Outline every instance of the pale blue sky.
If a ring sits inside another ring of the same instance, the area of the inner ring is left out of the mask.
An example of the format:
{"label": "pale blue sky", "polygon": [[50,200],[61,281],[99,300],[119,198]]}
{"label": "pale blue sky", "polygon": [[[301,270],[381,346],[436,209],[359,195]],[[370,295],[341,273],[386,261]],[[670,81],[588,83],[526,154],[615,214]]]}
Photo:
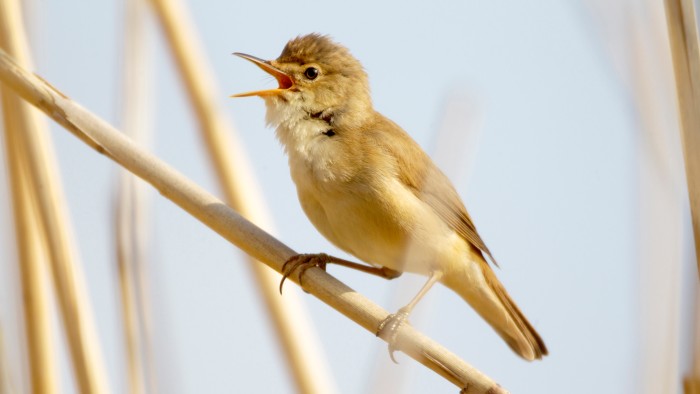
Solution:
{"label": "pale blue sky", "polygon": [[[632,393],[638,373],[637,252],[638,124],[630,97],[608,58],[593,15],[579,1],[469,2],[241,2],[205,0],[189,4],[219,86],[219,100],[236,125],[276,222],[276,236],[297,251],[341,254],[317,233],[300,210],[281,147],[264,123],[264,105],[260,99],[227,99],[228,94],[269,86],[273,83],[252,65],[229,54],[236,51],[274,59],[290,37],[311,32],[327,33],[348,47],[368,70],[375,107],[407,130],[426,149],[432,146],[447,95],[456,92],[474,102],[480,116],[478,147],[453,146],[456,152],[472,152],[470,172],[453,180],[483,236],[501,264],[498,275],[549,346],[551,356],[530,364],[516,357],[458,296],[441,287],[433,290],[416,326],[515,393],[589,393],[594,383],[599,393]],[[153,278],[160,384],[166,393],[294,392],[239,251],[170,203],[154,193]],[[114,1],[97,2],[34,0],[36,68],[44,78],[95,113],[118,126],[122,4]],[[52,129],[114,393],[126,390],[109,219],[115,166],[54,125]],[[155,135],[154,153],[211,191],[217,191],[189,110],[158,30],[153,28]],[[304,295],[341,393],[363,393],[369,391],[376,355],[386,358],[386,345],[309,295]],[[391,311],[407,302],[390,295],[400,280],[418,289],[422,280],[406,275],[392,283],[332,266],[330,273]],[[401,354],[399,367],[412,371],[406,393],[457,393],[453,386]]]}

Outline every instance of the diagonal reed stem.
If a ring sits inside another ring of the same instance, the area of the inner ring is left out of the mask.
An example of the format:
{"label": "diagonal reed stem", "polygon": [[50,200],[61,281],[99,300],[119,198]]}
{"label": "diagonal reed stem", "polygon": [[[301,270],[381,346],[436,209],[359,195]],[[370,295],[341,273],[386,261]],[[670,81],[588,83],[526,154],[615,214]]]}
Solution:
{"label": "diagonal reed stem", "polygon": [[[241,216],[218,199],[149,153],[144,151],[113,127],[64,95],[39,77],[19,67],[13,59],[4,52],[0,50],[0,79],[26,100],[39,108],[89,146],[113,160],[150,184],[163,195],[245,252],[280,273],[283,263],[297,253]],[[407,324],[398,329],[397,341],[401,346],[400,350],[462,389],[464,393],[477,393],[500,394],[507,392],[491,379],[428,337]],[[313,267],[306,272],[304,279],[304,289],[373,334],[379,325],[389,315],[386,311],[319,268]],[[298,283],[298,277],[292,276],[290,280]]]}

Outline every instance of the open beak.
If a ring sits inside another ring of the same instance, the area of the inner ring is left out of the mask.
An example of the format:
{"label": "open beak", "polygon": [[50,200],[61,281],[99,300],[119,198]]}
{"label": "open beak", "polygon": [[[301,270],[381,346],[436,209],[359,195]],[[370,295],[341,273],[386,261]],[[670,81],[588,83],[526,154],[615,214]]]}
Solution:
{"label": "open beak", "polygon": [[239,97],[258,96],[262,97],[267,96],[274,96],[279,94],[285,90],[289,89],[294,86],[294,83],[290,76],[277,68],[271,65],[270,61],[268,61],[246,54],[235,52],[234,55],[238,56],[250,61],[263,70],[276,78],[279,86],[275,89],[262,90],[236,94],[229,97]]}

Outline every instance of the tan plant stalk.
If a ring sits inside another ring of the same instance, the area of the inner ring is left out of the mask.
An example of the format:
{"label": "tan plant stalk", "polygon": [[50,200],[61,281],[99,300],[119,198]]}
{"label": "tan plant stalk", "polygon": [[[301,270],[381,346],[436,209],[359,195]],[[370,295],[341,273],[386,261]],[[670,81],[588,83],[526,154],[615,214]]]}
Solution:
{"label": "tan plant stalk", "polygon": [[28,358],[30,386],[33,393],[58,393],[58,376],[51,331],[51,287],[47,280],[49,274],[45,248],[38,223],[38,216],[35,203],[32,199],[27,179],[27,164],[25,158],[18,154],[21,150],[17,134],[29,128],[45,128],[45,123],[40,120],[40,113],[18,97],[11,91],[5,88],[0,88],[0,95],[2,103],[3,124],[5,153],[11,197],[17,256],[18,271],[20,276],[26,345]]}
{"label": "tan plant stalk", "polygon": [[[218,104],[219,96],[211,69],[206,62],[206,57],[198,42],[196,32],[183,3],[176,0],[150,0],[155,12],[163,29],[199,124],[199,128],[227,203],[251,221],[269,229],[271,222],[258,192],[259,188],[252,174],[248,160],[236,137],[235,132]],[[248,256],[250,268],[275,329],[292,376],[299,392],[308,393],[330,393],[336,391],[318,342],[317,336],[311,335],[312,324],[307,312],[296,292],[288,292],[283,299],[278,292],[280,276]]]}
{"label": "tan plant stalk", "polygon": [[57,367],[52,340],[50,306],[51,287],[47,280],[49,276],[45,245],[41,236],[36,207],[32,198],[27,180],[27,171],[25,159],[18,154],[21,150],[17,135],[32,127],[41,127],[37,117],[39,113],[6,88],[1,88],[6,155],[12,198],[12,210],[14,215],[15,237],[17,244],[17,260],[20,276],[29,367],[31,390],[35,393],[58,393]]}
{"label": "tan plant stalk", "polygon": [[[152,362],[152,343],[150,333],[150,321],[148,292],[146,288],[147,278],[147,247],[148,209],[142,182],[127,171],[121,168],[119,175],[114,216],[116,243],[116,252],[122,313],[122,322],[126,352],[128,390],[129,394],[156,393],[155,379]],[[146,21],[147,12],[146,3],[142,0],[126,0],[125,5],[125,14],[123,26],[124,36],[122,118],[124,132],[134,140],[145,146],[150,138],[148,121],[150,109],[149,68],[150,61],[146,45]]]}
{"label": "tan plant stalk", "polygon": [[[103,365],[82,273],[77,262],[70,237],[71,231],[67,218],[56,170],[57,166],[52,152],[46,131],[28,124],[16,133],[17,142],[14,146],[20,148],[17,155],[25,159],[28,188],[36,203],[40,221],[40,229],[48,247],[51,270],[66,336],[73,363],[73,368],[78,386],[83,393],[107,393],[108,389]],[[15,54],[22,63],[27,63],[28,52],[18,0],[0,0],[0,46],[9,52]],[[26,114],[27,119],[34,115]],[[23,105],[19,110],[25,111]]]}
{"label": "tan plant stalk", "polygon": [[694,296],[693,305],[694,306],[691,324],[693,328],[692,333],[694,337],[694,340],[692,344],[692,350],[693,358],[690,367],[690,371],[684,380],[684,394],[700,394],[700,379],[697,378],[700,376],[700,356],[700,287],[696,287]]}
{"label": "tan plant stalk", "polygon": [[[698,43],[698,33],[693,0],[665,0],[666,11],[677,92],[687,178],[696,252],[700,251],[700,51]],[[700,253],[696,253],[698,269],[700,274]]]}
{"label": "tan plant stalk", "polygon": [[[666,15],[676,84],[676,92],[678,96],[678,101],[688,189],[694,236],[698,272],[700,276],[700,48],[696,15],[693,0],[665,0]],[[687,393],[693,393],[698,391],[700,387],[700,372],[695,367],[686,375],[684,387]],[[697,367],[700,362],[700,355],[696,350],[693,355],[693,365]]]}
{"label": "tan plant stalk", "polygon": [[15,393],[11,385],[10,380],[6,358],[6,351],[3,333],[2,327],[0,325],[0,394],[8,394]]}
{"label": "tan plant stalk", "polygon": [[[67,97],[40,78],[19,67],[13,59],[4,52],[0,50],[0,80],[13,89],[26,100],[39,108],[89,146],[110,158],[150,184],[166,197],[245,252],[279,272],[284,262],[297,253],[247,220],[219,200],[151,154],[141,149],[117,130]],[[498,394],[507,392],[488,377],[406,323],[397,333],[397,343],[401,344],[400,350],[463,389],[463,393],[481,393]],[[308,270],[304,277],[304,290],[335,309],[374,335],[378,326],[389,315],[386,311],[324,271],[315,267]],[[297,275],[291,275],[290,280],[298,283]]]}
{"label": "tan plant stalk", "polygon": [[143,360],[141,356],[142,345],[138,320],[136,293],[133,270],[135,262],[129,258],[133,256],[134,246],[127,231],[131,222],[127,215],[130,211],[130,188],[123,182],[119,193],[119,202],[115,216],[117,239],[117,259],[120,297],[122,314],[122,326],[125,344],[128,394],[140,394],[145,392],[145,385],[143,373]]}

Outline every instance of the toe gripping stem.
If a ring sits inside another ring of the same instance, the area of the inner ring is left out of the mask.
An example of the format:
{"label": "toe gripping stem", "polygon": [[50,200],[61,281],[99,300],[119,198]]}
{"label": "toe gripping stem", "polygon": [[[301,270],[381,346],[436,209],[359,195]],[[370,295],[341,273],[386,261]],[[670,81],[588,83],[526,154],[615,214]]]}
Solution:
{"label": "toe gripping stem", "polygon": [[322,253],[316,254],[299,254],[291,257],[282,265],[282,279],[279,286],[281,294],[285,280],[299,267],[298,277],[300,286],[302,284],[302,278],[304,273],[310,268],[315,266],[325,271],[328,263],[331,263],[374,275],[390,280],[396,278],[401,275],[400,271],[393,270],[386,267],[377,267],[365,265],[342,259]]}
{"label": "toe gripping stem", "polygon": [[299,254],[291,257],[282,265],[282,278],[279,285],[279,291],[282,295],[283,286],[285,281],[293,272],[299,268],[298,277],[299,285],[303,287],[303,275],[308,269],[315,266],[325,271],[326,269],[327,262],[333,259],[329,255],[322,253],[317,254]]}
{"label": "toe gripping stem", "polygon": [[391,314],[380,323],[375,335],[379,337],[382,337],[385,330],[388,331],[384,338],[388,344],[388,349],[391,360],[395,363],[398,364],[398,363],[394,355],[395,351],[399,350],[397,345],[398,333],[401,326],[406,323],[410,314],[410,308],[406,307],[402,307],[395,314]]}

